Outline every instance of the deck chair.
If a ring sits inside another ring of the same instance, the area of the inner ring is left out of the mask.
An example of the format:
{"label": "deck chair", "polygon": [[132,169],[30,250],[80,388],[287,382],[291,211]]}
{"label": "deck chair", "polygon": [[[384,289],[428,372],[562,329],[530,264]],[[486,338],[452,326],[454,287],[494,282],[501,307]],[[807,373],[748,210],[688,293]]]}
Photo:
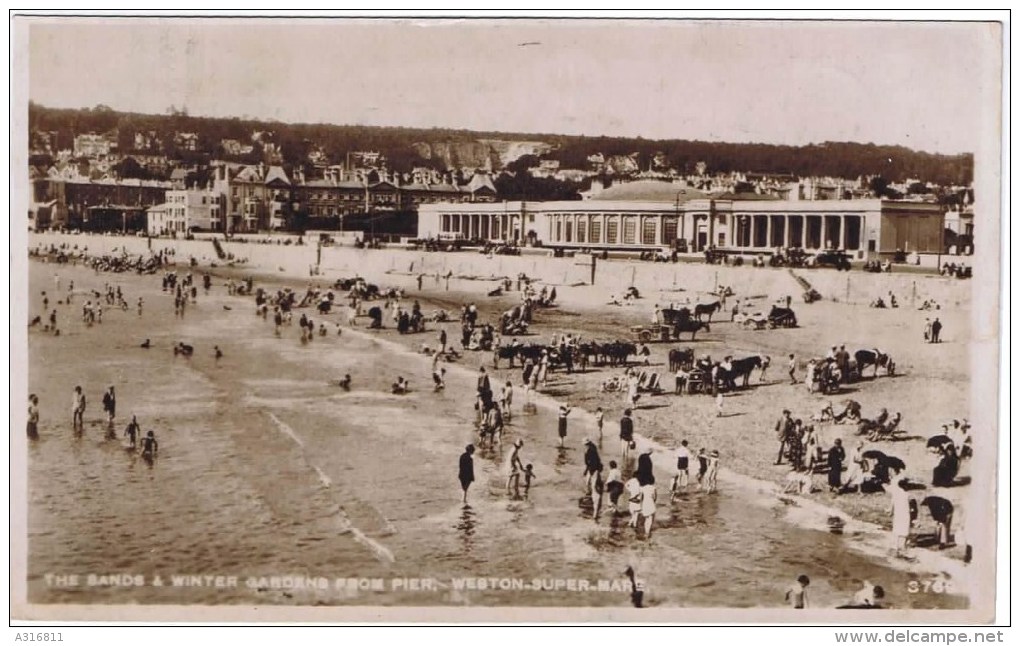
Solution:
{"label": "deck chair", "polygon": [[649,378],[645,386],[645,390],[652,392],[657,392],[661,389],[659,383],[659,377],[658,373],[652,373]]}

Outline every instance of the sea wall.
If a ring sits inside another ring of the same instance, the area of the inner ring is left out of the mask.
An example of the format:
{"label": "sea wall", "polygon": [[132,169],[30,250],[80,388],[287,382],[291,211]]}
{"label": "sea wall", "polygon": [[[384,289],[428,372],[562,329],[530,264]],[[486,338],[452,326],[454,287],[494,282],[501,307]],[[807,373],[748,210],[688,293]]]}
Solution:
{"label": "sea wall", "polygon": [[[531,253],[519,256],[490,256],[476,252],[432,253],[403,249],[360,249],[344,246],[323,247],[320,252],[316,245],[284,245],[280,236],[281,244],[220,242],[225,252],[253,267],[294,276],[310,276],[318,263],[318,277],[331,279],[359,275],[386,285],[411,286],[417,274],[496,280],[505,276],[515,278],[520,272],[545,284],[565,286],[591,283],[591,265],[587,257],[561,258]],[[802,302],[802,288],[788,269],[720,266],[697,263],[655,263],[634,260],[612,259],[596,261],[595,287],[607,295],[622,295],[631,284],[652,299],[667,301],[702,300],[719,286],[732,286],[740,298],[776,299],[789,295],[795,303]],[[892,291],[903,307],[918,307],[925,299],[935,299],[944,307],[969,307],[973,281],[916,273],[869,273],[858,270],[846,273],[830,269],[793,270],[828,300],[864,305]],[[66,244],[86,249],[93,254],[115,253],[125,250],[134,255],[166,249],[175,249],[179,263],[194,257],[201,263],[219,262],[212,240],[149,239],[129,236],[75,235],[46,232],[29,234],[30,247]]]}

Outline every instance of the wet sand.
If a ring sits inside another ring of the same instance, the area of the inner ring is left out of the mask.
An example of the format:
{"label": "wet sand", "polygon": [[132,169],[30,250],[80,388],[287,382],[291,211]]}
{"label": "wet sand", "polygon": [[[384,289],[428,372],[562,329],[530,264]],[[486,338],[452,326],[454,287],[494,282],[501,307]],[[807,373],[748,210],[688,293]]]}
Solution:
{"label": "wet sand", "polygon": [[[638,431],[663,446],[675,446],[681,437],[722,450],[727,490],[713,497],[691,493],[671,508],[661,497],[659,525],[651,541],[635,540],[622,518],[595,524],[580,494],[581,437],[588,431],[582,414],[573,419],[567,452],[554,450],[554,420],[543,407],[535,417],[516,417],[513,431],[526,438],[527,457],[540,477],[528,503],[507,501],[501,485],[502,458],[498,453],[478,455],[471,510],[460,508],[453,471],[457,455],[472,438],[470,400],[456,394],[470,390],[471,374],[491,356],[469,358],[462,376],[452,370],[446,393],[430,393],[428,359],[400,354],[390,343],[435,345],[435,334],[400,337],[392,330],[378,332],[379,341],[348,332],[336,339],[333,322],[347,319],[342,312],[328,316],[331,336],[300,345],[296,325],[277,340],[270,324],[254,318],[252,300],[226,296],[220,280],[181,321],[173,319],[170,299],[159,291],[157,277],[92,274],[80,269],[60,271],[81,286],[123,283],[129,302],[144,294],[146,314],[110,312],[102,325],[83,330],[70,321],[60,338],[32,333],[30,385],[43,398],[42,440],[32,447],[30,524],[35,595],[39,601],[95,601],[124,597],[124,590],[56,591],[41,585],[38,577],[61,566],[212,571],[239,568],[256,574],[356,570],[359,576],[421,576],[424,569],[441,579],[493,570],[496,576],[618,578],[628,563],[649,583],[649,602],[672,606],[780,606],[783,587],[801,571],[817,572],[815,598],[831,607],[845,601],[862,578],[905,582],[911,575],[877,555],[854,554],[852,527],[842,537],[803,527],[788,511],[811,503],[777,499],[765,489],[756,501],[737,473],[760,477],[771,473],[754,459],[757,441],[738,448],[730,434],[761,432],[760,424],[736,424],[756,410],[751,399],[785,388],[777,383],[726,400],[727,412],[749,411],[713,422],[714,403],[707,398],[652,397],[658,408],[638,408]],[[278,603],[627,605],[626,594],[606,595],[447,591],[434,595],[391,592],[368,600],[327,594],[200,590],[188,592],[188,599],[245,602],[253,594]],[[155,425],[164,449],[152,470],[102,437],[98,424],[100,390],[107,381],[117,384],[121,411],[138,413],[143,429]],[[572,304],[539,313],[539,330],[582,331],[590,337],[640,316],[633,307],[593,321]],[[598,404],[590,385],[609,374],[604,370],[583,375],[555,375],[546,394],[589,409]],[[487,312],[505,308],[512,298],[481,300],[477,283],[463,282],[464,292],[428,289],[421,296],[426,308],[474,299]],[[69,439],[69,392],[78,380],[90,384],[89,430],[80,442]],[[903,585],[886,585],[895,607],[959,607],[960,597],[906,595]],[[613,431],[623,402],[608,400],[603,462],[617,457]],[[180,591],[145,588],[130,598],[147,603],[180,602]],[[395,400],[386,388],[399,372],[422,390]],[[326,384],[348,370],[357,375],[354,392],[342,395]],[[174,359],[168,348],[180,338],[199,349],[191,360]],[[32,263],[32,295],[51,280],[50,267]],[[82,542],[81,525],[91,547],[69,559],[65,551]],[[176,532],[182,537],[155,551],[139,534],[157,544]],[[672,472],[659,467],[660,497]],[[226,353],[218,363],[211,357],[213,342]],[[151,351],[136,348],[145,336],[154,342]],[[83,500],[77,482],[92,483]],[[750,333],[777,338],[787,331]],[[180,528],[182,516],[198,524]]]}

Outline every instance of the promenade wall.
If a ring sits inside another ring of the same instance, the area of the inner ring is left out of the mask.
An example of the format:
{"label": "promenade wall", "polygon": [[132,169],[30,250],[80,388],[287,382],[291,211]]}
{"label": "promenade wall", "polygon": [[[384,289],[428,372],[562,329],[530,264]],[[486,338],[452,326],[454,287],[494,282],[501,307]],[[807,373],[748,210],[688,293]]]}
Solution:
{"label": "promenade wall", "polygon": [[[444,276],[452,272],[454,279],[497,280],[504,276],[515,278],[520,272],[543,283],[556,286],[561,294],[566,286],[591,285],[591,268],[587,257],[555,258],[550,255],[490,256],[475,252],[433,253],[403,249],[358,249],[346,246],[322,247],[317,279],[333,279],[357,274],[380,284],[410,287],[419,273]],[[788,269],[776,268],[733,267],[686,262],[661,264],[635,260],[613,259],[596,261],[595,291],[622,296],[628,286],[635,285],[645,297],[665,301],[702,300],[719,286],[731,286],[740,298],[754,297],[769,300],[791,296],[794,303],[802,303],[802,288]],[[903,307],[918,306],[926,299],[935,299],[944,307],[969,307],[973,281],[920,273],[897,273],[894,267],[893,273],[842,272],[831,269],[792,270],[828,300],[864,305],[892,291]],[[120,253],[143,254],[164,249],[175,249],[178,262],[185,263],[192,256],[203,265],[226,263],[218,258],[211,240],[148,239],[128,236],[76,235],[42,232],[30,234],[30,245],[66,244],[88,249],[91,254]],[[221,242],[224,250],[246,266],[301,277],[312,276],[319,258],[317,246],[228,242]]]}

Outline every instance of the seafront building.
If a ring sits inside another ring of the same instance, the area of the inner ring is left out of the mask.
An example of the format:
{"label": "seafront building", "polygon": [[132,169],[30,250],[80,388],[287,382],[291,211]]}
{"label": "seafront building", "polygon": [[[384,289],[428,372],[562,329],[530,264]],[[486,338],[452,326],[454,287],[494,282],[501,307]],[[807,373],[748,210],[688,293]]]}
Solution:
{"label": "seafront building", "polygon": [[148,209],[146,227],[148,234],[153,236],[175,234],[182,235],[191,231],[221,231],[223,226],[222,211],[223,197],[210,187],[203,189],[197,187],[190,189],[180,189],[168,190],[166,194],[166,202]]}
{"label": "seafront building", "polygon": [[[829,200],[784,200],[757,194],[709,194],[660,182],[651,194],[613,194],[608,191],[585,201],[509,202],[486,204],[423,204],[419,209],[418,238],[452,237],[514,242],[557,249],[581,249],[634,251],[672,249],[700,252],[710,247],[720,251],[752,254],[773,252],[778,248],[798,247],[805,250],[844,249],[856,259],[872,259],[902,253],[940,254],[945,219],[942,207],[934,203],[869,199]],[[662,193],[663,187],[670,187],[667,195]]]}

